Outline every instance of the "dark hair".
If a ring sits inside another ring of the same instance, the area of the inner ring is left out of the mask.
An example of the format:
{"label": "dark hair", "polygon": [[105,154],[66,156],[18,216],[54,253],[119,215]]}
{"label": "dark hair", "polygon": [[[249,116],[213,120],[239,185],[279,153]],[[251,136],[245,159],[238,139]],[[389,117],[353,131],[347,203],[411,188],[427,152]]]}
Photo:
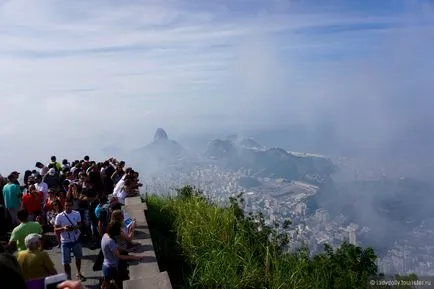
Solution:
{"label": "dark hair", "polygon": [[67,159],[63,159],[62,164],[66,165],[67,163],[68,165],[68,160]]}
{"label": "dark hair", "polygon": [[112,238],[118,236],[120,236],[121,232],[121,224],[117,223],[112,223],[110,222],[107,228],[107,234]]}
{"label": "dark hair", "polygon": [[36,162],[35,167],[39,167],[38,168],[41,166],[42,166],[44,165],[40,162]]}
{"label": "dark hair", "polygon": [[6,284],[1,286],[1,288],[27,289],[27,287],[24,279],[23,279],[19,265],[15,257],[12,255],[5,253],[0,253],[0,278],[3,282],[3,280],[7,280]]}
{"label": "dark hair", "polygon": [[52,163],[51,162],[48,166],[49,169],[54,168],[54,164]]}
{"label": "dark hair", "polygon": [[56,156],[51,156],[51,161],[56,161]]}
{"label": "dark hair", "polygon": [[61,202],[59,202],[61,201],[57,199],[53,201],[53,208],[55,204],[56,206],[57,204],[58,209],[60,212],[63,211],[63,207]]}
{"label": "dark hair", "polygon": [[21,209],[17,212],[17,216],[20,221],[23,222],[27,221],[28,219],[29,214],[28,213],[25,209]]}
{"label": "dark hair", "polygon": [[90,159],[88,155],[86,155],[85,157],[84,155],[84,160],[89,161],[89,159]]}
{"label": "dark hair", "polygon": [[29,170],[26,170],[24,174],[24,183],[26,184],[28,183],[28,179],[32,174],[33,173]]}
{"label": "dark hair", "polygon": [[122,206],[121,203],[118,202],[116,203],[112,205],[111,204],[111,209],[112,211],[117,210],[122,210]]}

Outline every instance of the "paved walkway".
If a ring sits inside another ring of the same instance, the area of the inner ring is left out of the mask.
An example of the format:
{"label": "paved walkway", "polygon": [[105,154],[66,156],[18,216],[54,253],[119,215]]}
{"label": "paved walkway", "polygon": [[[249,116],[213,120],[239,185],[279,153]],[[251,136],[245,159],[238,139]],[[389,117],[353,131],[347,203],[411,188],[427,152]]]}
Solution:
{"label": "paved walkway", "polygon": [[[91,289],[95,289],[99,288],[100,277],[102,279],[102,271],[94,272],[92,268],[97,256],[99,252],[99,249],[91,250],[87,247],[83,246],[82,272],[82,274],[88,279],[83,283],[87,288]],[[61,263],[61,255],[60,248],[55,247],[49,250],[46,250],[49,254],[51,258],[55,265],[56,269],[59,273],[64,273],[63,266]],[[74,258],[72,258],[71,268],[72,278],[74,279],[77,272],[76,270]]]}

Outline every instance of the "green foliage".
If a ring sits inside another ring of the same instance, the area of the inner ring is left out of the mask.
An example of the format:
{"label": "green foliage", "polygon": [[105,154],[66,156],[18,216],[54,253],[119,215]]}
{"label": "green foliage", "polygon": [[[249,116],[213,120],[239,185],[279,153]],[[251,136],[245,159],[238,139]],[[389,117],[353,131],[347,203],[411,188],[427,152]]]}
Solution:
{"label": "green foliage", "polygon": [[326,245],[323,252],[311,259],[307,247],[294,253],[285,252],[284,248],[292,240],[283,232],[292,224],[288,219],[280,225],[276,223],[267,227],[263,214],[245,214],[242,209],[243,199],[242,193],[230,198],[228,207],[218,207],[205,197],[202,192],[188,186],[177,190],[176,197],[147,195],[148,212],[147,216],[160,268],[168,271],[174,288],[238,288],[242,289],[255,288],[283,289],[298,288],[326,289],[331,288],[366,288],[368,276],[377,276],[376,257],[374,251],[370,248],[365,249],[346,243],[334,252],[331,247]]}

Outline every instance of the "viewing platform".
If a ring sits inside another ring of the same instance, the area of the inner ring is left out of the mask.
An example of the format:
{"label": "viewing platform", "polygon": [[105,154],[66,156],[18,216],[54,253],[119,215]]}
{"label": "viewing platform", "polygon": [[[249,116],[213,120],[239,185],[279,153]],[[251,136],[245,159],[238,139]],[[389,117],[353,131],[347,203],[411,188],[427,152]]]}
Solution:
{"label": "viewing platform", "polygon": [[[131,217],[136,219],[136,228],[133,241],[142,244],[134,252],[128,253],[131,255],[145,255],[145,259],[139,262],[129,262],[129,275],[130,279],[123,282],[123,289],[171,289],[172,287],[167,271],[161,272],[158,264],[146,218],[147,207],[140,197],[131,197],[125,199],[124,211]],[[93,271],[92,267],[98,255],[99,249],[93,250],[83,246],[82,273],[87,279],[83,284],[90,289],[97,289],[103,276],[101,271]],[[63,272],[63,268],[61,261],[60,248],[55,247],[47,250],[58,272]],[[71,266],[73,277],[77,273],[75,266]]]}

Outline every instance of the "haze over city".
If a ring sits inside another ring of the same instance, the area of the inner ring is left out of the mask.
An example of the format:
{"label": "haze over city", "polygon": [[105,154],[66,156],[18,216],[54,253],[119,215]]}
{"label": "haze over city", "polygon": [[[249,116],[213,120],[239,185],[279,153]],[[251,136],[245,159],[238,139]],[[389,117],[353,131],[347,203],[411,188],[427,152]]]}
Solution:
{"label": "haze over city", "polygon": [[[411,212],[393,215],[403,207],[394,204],[413,198],[428,205],[432,200],[434,121],[431,111],[434,106],[434,57],[434,6],[432,1],[415,0],[313,1],[178,1],[98,1],[1,0],[0,6],[0,84],[2,105],[0,139],[0,172],[4,176],[11,171],[32,168],[36,160],[48,162],[51,155],[71,160],[88,154],[94,158],[112,156],[142,164],[144,183],[150,191],[190,182],[208,189],[216,199],[247,186],[234,184],[247,177],[259,182],[252,195],[259,196],[251,207],[268,210],[276,202],[288,202],[289,206],[270,210],[271,220],[279,209],[286,218],[290,212],[296,212],[300,226],[313,226],[304,208],[315,195],[315,207],[328,209],[330,217],[318,217],[329,235],[337,236],[343,232],[329,233],[346,222],[332,219],[350,211],[356,201],[359,205],[347,222],[374,233],[362,245],[375,245],[384,252],[393,245],[394,238],[386,239],[390,230],[406,230],[408,221],[413,229],[433,217],[422,208],[415,220],[407,220]],[[186,171],[181,176],[165,170],[158,159],[149,160],[161,143],[148,147],[157,128],[163,128],[176,143],[158,149],[158,153],[168,153],[178,144],[200,159],[178,166]],[[240,148],[238,139],[232,143],[225,138],[234,134],[244,138],[252,137],[261,147]],[[292,164],[294,154],[288,152],[308,153],[322,155],[312,162]],[[303,197],[292,204],[282,192],[300,185]],[[397,271],[413,270],[415,265],[396,265]],[[391,199],[397,201],[390,207],[377,205]],[[148,175],[157,166],[164,176]],[[422,268],[420,272],[434,274],[429,264]],[[295,167],[298,174],[287,174],[286,169]],[[286,179],[281,186],[272,183],[279,178]],[[284,161],[278,162],[273,154],[282,154]],[[409,206],[415,210],[423,205],[416,202]],[[274,146],[287,151],[266,151]],[[338,167],[336,172],[322,156]],[[410,178],[414,183],[399,183]],[[224,159],[217,164],[209,160]],[[382,215],[376,207],[388,212]]]}

